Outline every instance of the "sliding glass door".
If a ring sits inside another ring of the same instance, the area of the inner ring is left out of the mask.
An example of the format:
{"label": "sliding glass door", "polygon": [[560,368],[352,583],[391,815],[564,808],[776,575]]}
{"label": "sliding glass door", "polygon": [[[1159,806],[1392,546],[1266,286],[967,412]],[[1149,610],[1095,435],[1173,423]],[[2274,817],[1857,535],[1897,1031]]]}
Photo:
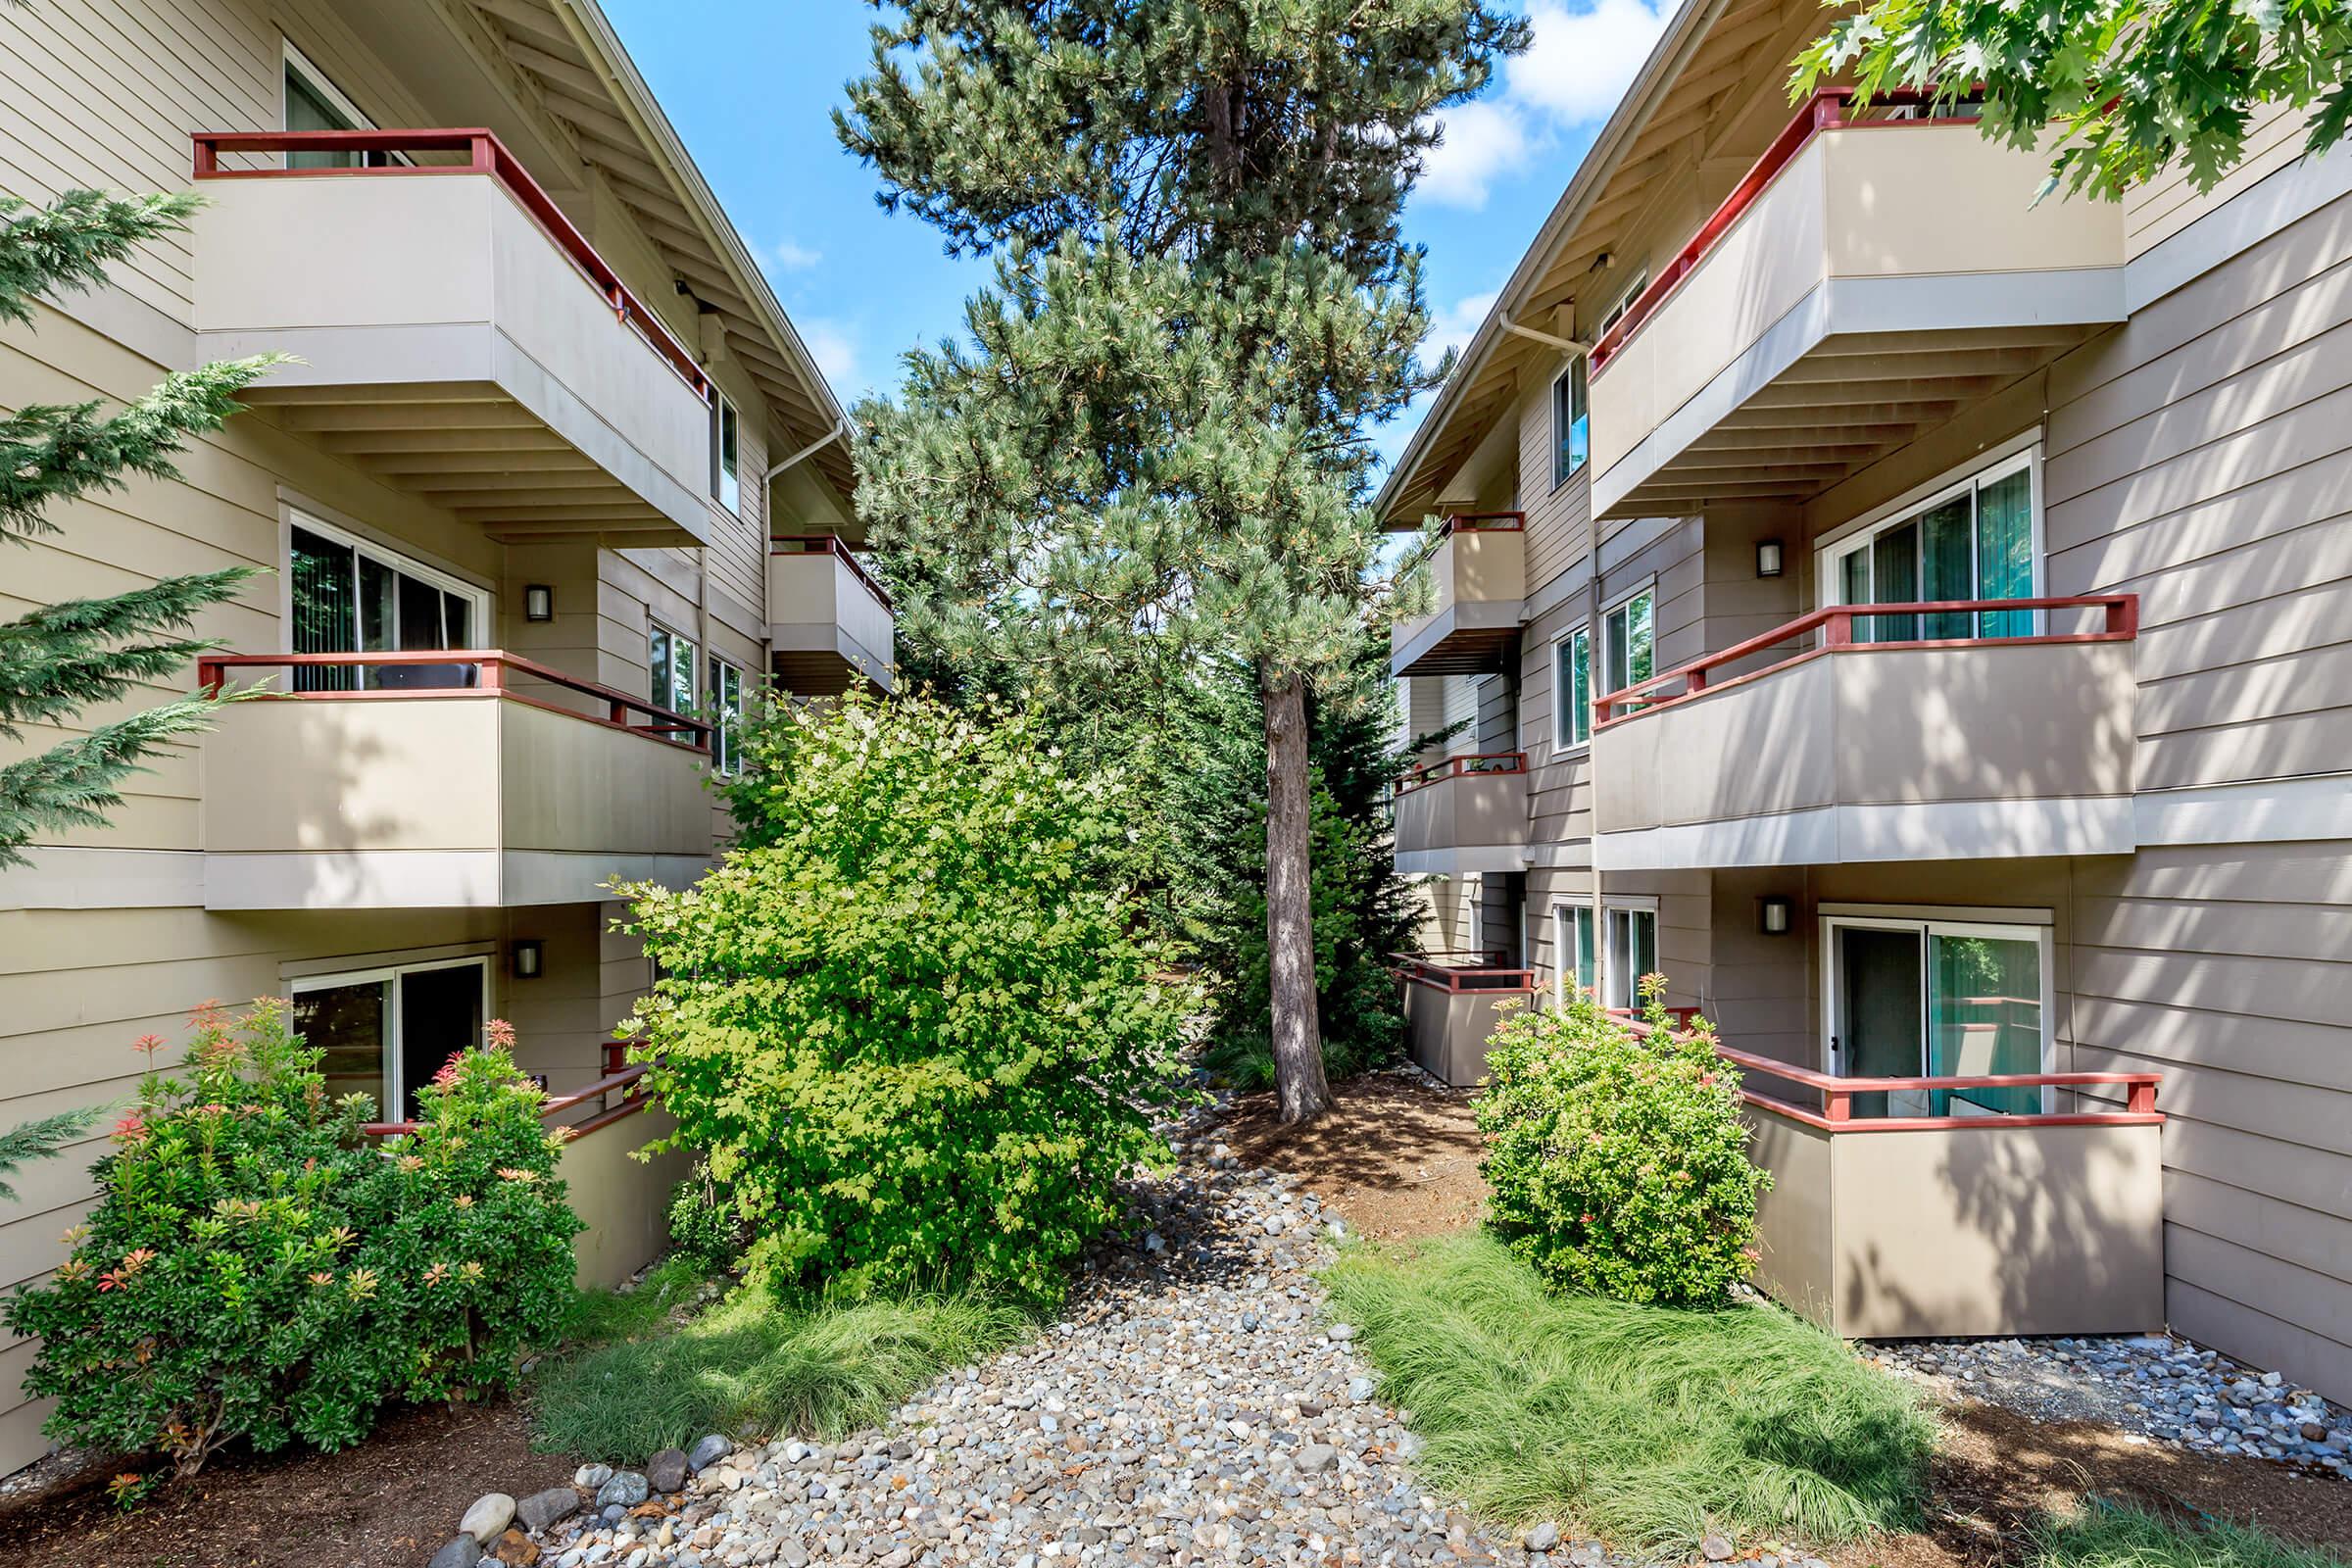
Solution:
{"label": "sliding glass door", "polygon": [[376,1102],[380,1120],[414,1119],[417,1111],[416,1092],[456,1054],[480,1043],[487,1014],[487,959],[475,956],[300,978],[293,981],[294,1030],[322,1054],[321,1070],[330,1099],[361,1092]]}
{"label": "sliding glass door", "polygon": [[[288,573],[290,651],[298,653],[345,653],[471,649],[486,641],[488,597],[469,585],[306,518],[292,525]],[[298,666],[290,687],[298,692],[464,687],[475,683],[476,670],[470,665],[426,663],[381,666]]]}
{"label": "sliding glass door", "polygon": [[[2023,599],[2036,596],[2034,472],[2030,452],[1971,477],[1927,505],[1838,542],[1824,552],[1822,590],[1825,602],[1854,605]],[[1984,611],[1856,618],[1853,639],[1864,642],[1994,638],[2033,635],[2038,616],[2032,611]]]}
{"label": "sliding glass door", "polygon": [[[1825,923],[1827,1046],[1832,1072],[1847,1077],[1977,1077],[2035,1074],[2048,1071],[2054,1051],[2047,927],[1833,916]],[[1892,1092],[1854,1097],[1857,1116],[2033,1114],[2046,1109],[2046,1089],[2029,1087]]]}

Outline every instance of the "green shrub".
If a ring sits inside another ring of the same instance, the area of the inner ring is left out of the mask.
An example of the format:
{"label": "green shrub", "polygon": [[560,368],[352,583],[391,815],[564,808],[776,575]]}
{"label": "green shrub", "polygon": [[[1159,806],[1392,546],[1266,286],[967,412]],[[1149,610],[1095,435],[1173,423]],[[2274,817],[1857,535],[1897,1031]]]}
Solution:
{"label": "green shrub", "polygon": [[1021,715],[985,723],[919,697],[880,704],[856,695],[815,710],[773,713],[747,738],[759,776],[736,796],[750,841],[687,891],[629,888],[637,930],[662,974],[628,1029],[648,1041],[649,1084],[678,1120],[672,1146],[700,1150],[751,1236],[745,1271],[763,1284],[832,1283],[839,1289],[979,1286],[1029,1300],[1058,1294],[1063,1264],[1120,1213],[1116,1181],[1139,1162],[1165,1155],[1152,1119],[1179,1094],[1185,993],[1161,979],[1161,955],[1138,933],[1137,906],[1105,870],[1127,832],[1126,802],[1112,780],[1073,775]]}
{"label": "green shrub", "polygon": [[567,1205],[564,1185],[555,1173],[564,1134],[549,1132],[542,1119],[543,1090],[516,1069],[508,1051],[513,1032],[494,1020],[489,1049],[459,1054],[419,1093],[418,1131],[390,1141],[363,1244],[399,1316],[407,1361],[400,1392],[412,1400],[464,1399],[512,1386],[527,1349],[556,1342],[564,1325],[575,1270],[571,1240],[584,1227]]}
{"label": "green shrub", "polygon": [[730,1198],[719,1191],[706,1161],[698,1161],[691,1177],[674,1188],[668,1213],[669,1234],[674,1256],[690,1260],[702,1273],[717,1273],[729,1267],[743,1249],[742,1229]]}
{"label": "green shrub", "polygon": [[1416,1464],[1432,1482],[1506,1521],[1575,1520],[1625,1550],[1689,1558],[1711,1529],[1744,1543],[1776,1539],[1820,1546],[1918,1526],[1935,1428],[1905,1387],[1863,1363],[1832,1336],[1768,1302],[1704,1310],[1633,1305],[1592,1295],[1556,1295],[1492,1237],[1471,1233],[1408,1250],[1350,1248],[1325,1275],[1335,1312],[1358,1327],[1357,1345],[1379,1373],[1382,1398],[1409,1409],[1426,1448]]}
{"label": "green shrub", "polygon": [[1496,1033],[1476,1118],[1489,1147],[1482,1168],[1493,1188],[1489,1224],[1510,1249],[1555,1289],[1594,1291],[1636,1303],[1719,1305],[1753,1265],[1757,1198],[1770,1179],[1748,1159],[1736,1074],[1714,1054],[1715,1038],[1703,1019],[1678,1035],[1658,1003],[1663,980],[1651,975],[1642,981],[1652,1034],[1638,1036],[1581,994],[1566,1007],[1511,1016]]}
{"label": "green shrub", "polygon": [[688,1446],[705,1433],[797,1434],[828,1441],[884,1419],[891,1407],[949,1369],[972,1363],[1015,1340],[1027,1325],[1019,1310],[974,1298],[915,1297],[848,1302],[787,1302],[750,1286],[679,1329],[606,1347],[562,1362],[538,1380],[533,1412],[541,1447],[594,1455],[619,1463],[637,1463],[663,1447]]}
{"label": "green shrub", "polygon": [[[48,1283],[25,1288],[7,1306],[11,1328],[43,1340],[24,1388],[59,1401],[45,1426],[54,1437],[106,1450],[166,1457],[179,1476],[193,1474],[221,1444],[241,1440],[266,1452],[298,1440],[331,1451],[364,1438],[387,1398],[458,1396],[511,1381],[521,1348],[549,1333],[570,1298],[572,1217],[552,1175],[554,1151],[538,1119],[539,1095],[500,1049],[465,1053],[424,1095],[421,1130],[388,1150],[362,1138],[374,1103],[363,1094],[328,1102],[315,1052],[288,1030],[286,1003],[266,998],[237,1019],[213,1003],[197,1010],[185,1070],[148,1073],[95,1171],[100,1198],[87,1222],[66,1233],[73,1253]],[[155,1478],[131,1475],[116,1489],[127,1501]],[[151,1057],[164,1042],[150,1035],[138,1044]]]}

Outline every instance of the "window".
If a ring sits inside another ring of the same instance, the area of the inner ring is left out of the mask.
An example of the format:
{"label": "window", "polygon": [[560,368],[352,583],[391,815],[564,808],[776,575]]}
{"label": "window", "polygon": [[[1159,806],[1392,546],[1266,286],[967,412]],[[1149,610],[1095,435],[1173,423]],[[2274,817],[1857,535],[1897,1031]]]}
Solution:
{"label": "window", "polygon": [[1603,914],[1607,942],[1602,971],[1603,1004],[1608,1007],[1630,1009],[1640,1006],[1639,983],[1642,977],[1657,970],[1656,911],[1652,908],[1605,905]]}
{"label": "window", "polygon": [[1604,337],[1621,322],[1648,286],[1649,274],[1645,266],[1634,273],[1628,285],[1618,296],[1614,304],[1604,314],[1595,334],[1595,341]]}
{"label": "window", "polygon": [[[2037,521],[2033,452],[2029,451],[1973,475],[1914,508],[1824,548],[1820,561],[1824,604],[1890,604],[2032,598],[2038,593]],[[2029,610],[1857,617],[1852,627],[1855,641],[1904,641],[2027,636],[2036,632],[2037,614]]]}
{"label": "window", "polygon": [[1554,450],[1552,483],[1556,488],[1584,466],[1590,456],[1590,426],[1587,360],[1579,354],[1552,383],[1552,427]]}
{"label": "window", "polygon": [[[486,640],[489,597],[480,589],[300,514],[289,533],[288,620],[291,653],[337,653],[469,649]],[[475,668],[463,664],[296,667],[291,689],[305,691],[444,688],[474,684]]]}
{"label": "window", "polygon": [[[291,131],[374,129],[374,123],[314,65],[288,42],[283,45],[282,93],[281,113],[284,128]],[[304,152],[286,154],[286,166],[291,169],[319,168],[383,167],[405,160],[386,153]]]}
{"label": "window", "polygon": [[[1831,1071],[1850,1077],[1988,1076],[2045,1073],[2054,1055],[2047,926],[1888,918],[1837,916],[1825,918],[1824,1015]],[[1853,1096],[1856,1116],[2031,1114],[2046,1109],[2046,1086],[1894,1092]]]}
{"label": "window", "polygon": [[1583,745],[1590,741],[1592,712],[1590,627],[1579,626],[1555,643],[1554,701],[1554,748],[1561,751]]}
{"label": "window", "polygon": [[1603,618],[1603,696],[1650,678],[1654,673],[1653,588],[1645,587],[1609,610]]}
{"label": "window", "polygon": [[377,967],[362,971],[292,979],[294,1028],[311,1048],[323,1052],[320,1068],[330,1099],[357,1091],[372,1098],[382,1119],[413,1119],[417,1113],[416,1093],[454,1054],[479,1044],[488,1014],[488,958],[478,956]]}
{"label": "window", "polygon": [[712,710],[711,757],[714,769],[730,775],[742,771],[743,763],[739,749],[746,709],[744,669],[713,655],[708,662],[706,691]]}
{"label": "window", "polygon": [[711,496],[729,512],[741,515],[739,468],[739,417],[737,409],[723,394],[713,391],[711,441]]}
{"label": "window", "polygon": [[1594,938],[1594,913],[1590,905],[1554,905],[1554,935],[1555,1000],[1561,1006],[1568,1004],[1570,985],[1583,992],[1592,993],[1596,983],[1596,954]]}
{"label": "window", "polygon": [[698,646],[695,642],[657,623],[652,626],[649,639],[650,666],[649,697],[653,703],[678,712],[691,712],[696,705],[696,682]]}

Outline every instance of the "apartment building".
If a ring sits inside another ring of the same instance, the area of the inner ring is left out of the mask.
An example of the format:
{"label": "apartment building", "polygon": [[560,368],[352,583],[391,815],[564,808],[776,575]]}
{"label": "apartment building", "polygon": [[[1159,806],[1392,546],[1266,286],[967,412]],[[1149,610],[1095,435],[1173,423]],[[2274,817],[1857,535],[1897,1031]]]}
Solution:
{"label": "apartment building", "polygon": [[[846,424],[834,394],[593,0],[41,0],[0,11],[0,188],[35,202],[78,186],[130,193],[198,187],[210,200],[189,234],[141,248],[97,294],[61,299],[31,329],[0,331],[0,403],[129,400],[171,368],[271,349],[296,355],[250,395],[251,410],[184,455],[181,483],[144,482],[53,511],[61,534],[0,560],[0,612],[236,564],[270,568],[199,624],[228,655],[140,697],[142,707],[212,679],[272,686],[134,781],[108,830],[63,834],[0,876],[0,1117],[10,1121],[127,1094],[142,1063],[129,1042],[152,1030],[173,1040],[194,1004],[286,994],[336,1084],[372,1093],[394,1120],[440,1062],[501,1015],[581,1131],[631,1129],[575,1141],[565,1168],[591,1228],[581,1272],[609,1278],[640,1263],[660,1233],[663,1176],[622,1158],[648,1132],[608,1043],[651,976],[605,890],[619,877],[682,884],[708,864],[727,829],[710,775],[732,767],[730,721],[763,680],[796,696],[890,682],[891,608],[858,564]],[[24,1200],[0,1217],[0,1277],[35,1278],[65,1256],[58,1235],[87,1206],[92,1143],[15,1177]],[[0,1348],[0,1470],[39,1454],[38,1408],[16,1403],[32,1344]]]}
{"label": "apartment building", "polygon": [[[1506,284],[1380,498],[1393,527],[1442,516],[1436,612],[1396,631],[1393,657],[1417,732],[1463,726],[1397,797],[1397,863],[1429,879],[1432,959],[1415,971],[1430,1027],[1483,1040],[1494,992],[1548,999],[1577,984],[1623,1007],[1643,971],[1666,973],[1669,1004],[1703,1009],[1743,1063],[1775,1190],[1762,1278],[1849,1334],[2173,1329],[2344,1399],[2352,1394],[2352,154],[2304,160],[2295,116],[2264,118],[2244,163],[2206,195],[2172,177],[2113,205],[2034,196],[2045,161],[1984,141],[1967,112],[1826,91],[1790,115],[1787,65],[1820,21],[1805,0],[1690,0],[1678,14]],[[1842,1089],[1851,1078],[2032,1080]]]}

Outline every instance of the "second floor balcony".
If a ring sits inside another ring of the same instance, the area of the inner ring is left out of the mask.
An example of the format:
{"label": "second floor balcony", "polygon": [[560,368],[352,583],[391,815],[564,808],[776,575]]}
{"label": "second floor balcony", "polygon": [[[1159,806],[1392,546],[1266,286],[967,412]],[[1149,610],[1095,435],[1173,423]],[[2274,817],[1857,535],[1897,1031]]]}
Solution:
{"label": "second floor balcony", "polygon": [[[2130,853],[2133,848],[2136,596],[2125,595],[1833,607],[1596,700],[1592,755],[1595,793],[1594,865],[1615,871]],[[2026,635],[1975,636],[1972,632],[2031,625]]]}
{"label": "second floor balcony", "polygon": [[1516,871],[1526,866],[1529,832],[1528,764],[1524,752],[1454,756],[1413,770],[1397,783],[1394,796],[1394,832],[1396,868],[1402,873],[1453,876],[1486,871]]}
{"label": "second floor balcony", "polygon": [[1435,584],[1435,603],[1429,613],[1392,627],[1392,673],[1398,677],[1491,672],[1504,669],[1518,639],[1526,590],[1525,514],[1517,512],[1457,514],[1446,519],[1428,565]]}
{"label": "second floor balcony", "polygon": [[[710,538],[710,385],[691,354],[486,129],[208,133],[197,136],[194,174],[209,200],[194,221],[193,314],[203,356],[216,359],[277,351],[295,355],[245,397],[279,425],[396,487],[421,495],[504,540],[590,533],[612,545],[700,545]],[[323,154],[345,163],[314,168]]]}
{"label": "second floor balcony", "polygon": [[895,689],[895,610],[888,592],[857,560],[849,545],[834,535],[778,536],[771,540],[767,587],[769,633],[777,677],[787,690],[803,696],[835,696],[860,680],[885,693]]}
{"label": "second floor balcony", "polygon": [[2045,155],[1984,140],[1976,122],[1896,93],[1857,110],[1851,88],[1818,93],[1592,352],[1592,509],[1602,516],[1682,515],[1724,502],[1803,502],[2124,318],[2122,210],[2116,203],[2035,195],[2047,171]]}
{"label": "second floor balcony", "polygon": [[216,910],[506,906],[600,901],[612,880],[654,880],[680,887],[708,866],[713,848],[707,724],[517,656],[492,650],[357,654],[221,655],[200,660],[200,681],[210,689],[252,672],[283,676],[268,694],[222,708],[202,750],[205,906]]}

